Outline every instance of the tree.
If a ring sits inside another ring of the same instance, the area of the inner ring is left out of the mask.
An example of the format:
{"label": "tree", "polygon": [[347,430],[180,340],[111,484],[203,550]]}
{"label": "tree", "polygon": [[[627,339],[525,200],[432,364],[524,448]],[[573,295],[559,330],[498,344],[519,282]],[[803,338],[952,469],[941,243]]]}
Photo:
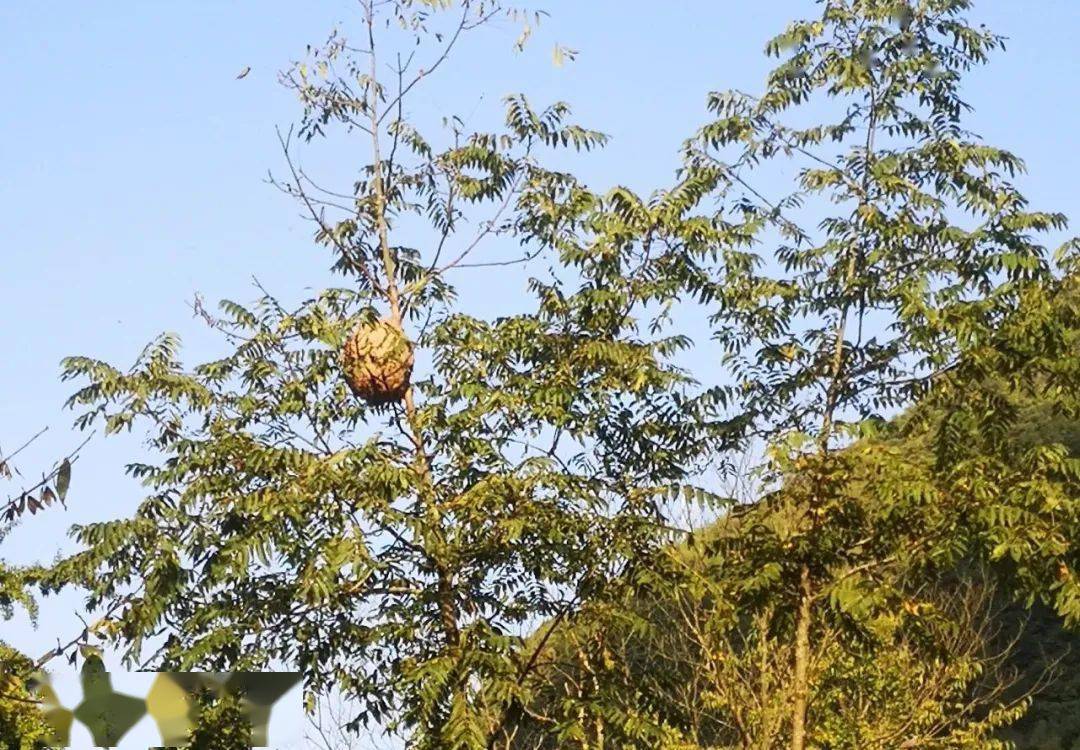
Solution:
{"label": "tree", "polygon": [[1046,607],[1037,605],[1024,614],[1024,635],[1017,645],[1014,662],[1026,672],[1036,674],[1049,670],[1052,678],[1033,696],[1030,709],[1017,721],[1001,732],[1001,736],[1012,741],[1017,750],[1038,750],[1045,745],[1072,748],[1080,737],[1080,724],[1077,720],[1076,708],[1080,705],[1080,682],[1076,677],[1080,672],[1080,652],[1075,631],[1065,628],[1053,611]]}
{"label": "tree", "polygon": [[[785,487],[765,501],[785,510],[788,520],[749,547],[747,572],[764,571],[760,585],[789,602],[775,620],[791,637],[793,688],[788,737],[791,750],[802,750],[815,730],[809,704],[812,640],[841,622],[861,637],[875,613],[901,605],[905,576],[885,574],[890,568],[928,571],[970,555],[992,557],[1026,596],[1051,598],[1059,612],[1074,623],[1080,615],[1073,570],[1077,494],[1075,466],[1059,446],[1031,449],[1018,465],[1004,437],[1016,411],[1004,396],[985,386],[991,373],[1028,388],[1043,382],[1057,395],[1076,394],[1076,367],[1066,358],[1068,328],[1048,312],[1055,284],[1048,251],[1037,241],[1038,234],[1065,226],[1064,216],[1031,210],[1009,178],[1024,168],[1018,156],[983,143],[963,127],[962,75],[1002,45],[1002,38],[965,20],[968,0],[827,0],[818,18],[794,23],[767,48],[781,59],[761,97],[725,92],[709,99],[717,117],[687,143],[687,168],[739,187],[731,209],[767,216],[772,255],[732,254],[715,294],[720,303],[713,322],[739,382],[750,432],[771,442],[768,474]],[[853,437],[870,435],[880,418],[922,397],[934,400],[948,416],[937,427],[933,467],[879,444],[862,454],[835,450]],[[768,201],[753,186],[753,176],[777,160],[794,162],[799,182],[789,196]],[[811,126],[794,125],[800,107],[814,107],[824,118]],[[877,511],[853,496],[852,485],[863,486],[880,500]],[[1075,246],[1069,243],[1057,258],[1071,264]]]}
{"label": "tree", "polygon": [[[985,144],[963,128],[962,75],[1001,45],[1001,38],[963,18],[971,3],[961,0],[910,3],[875,0],[828,0],[817,19],[795,23],[769,44],[768,53],[783,58],[760,98],[729,91],[709,98],[716,117],[687,142],[682,186],[694,186],[693,205],[705,194],[725,204],[709,226],[737,219],[771,254],[720,246],[720,271],[687,265],[685,281],[704,304],[714,305],[713,325],[737,382],[735,393],[747,440],[766,443],[766,459],[759,468],[763,492],[737,534],[711,538],[705,551],[726,563],[732,588],[715,604],[748,619],[790,658],[791,688],[777,732],[753,738],[754,746],[833,746],[828,707],[810,704],[815,690],[814,644],[833,639],[851,660],[875,640],[880,654],[890,645],[875,628],[883,618],[920,614],[910,593],[973,560],[989,564],[1003,589],[1027,604],[1044,600],[1073,626],[1080,617],[1076,580],[1077,463],[1062,443],[1023,443],[1015,438],[1024,407],[1041,393],[1045,415],[1067,420],[1077,416],[1077,319],[1074,241],[1050,255],[1037,236],[1066,226],[1063,215],[1033,211],[1009,180],[1024,167],[1015,155]],[[755,184],[774,164],[793,165],[799,179],[790,194],[770,200]],[[923,405],[899,426],[884,429],[883,419],[917,402]],[[633,718],[651,705],[646,695]]]}
{"label": "tree", "polygon": [[305,741],[320,750],[352,750],[360,748],[376,748],[380,746],[374,730],[368,730],[367,736],[361,736],[358,732],[349,730],[350,724],[355,714],[355,708],[338,692],[328,695],[322,696],[308,714]]}
{"label": "tree", "polygon": [[243,708],[241,696],[229,693],[215,695],[209,691],[203,691],[196,695],[199,706],[199,716],[197,724],[190,734],[187,750],[248,750],[252,747],[251,726]]}
{"label": "tree", "polygon": [[[591,619],[552,638],[544,655],[546,686],[519,724],[506,730],[505,745],[519,750],[561,747],[636,744],[626,729],[641,721],[651,722],[664,740],[658,747],[750,749],[781,746],[787,739],[787,719],[792,701],[791,668],[794,644],[775,624],[778,606],[761,606],[747,616],[732,609],[733,591],[746,582],[721,556],[704,556],[699,548],[674,548],[654,587],[641,587],[620,616]],[[1003,617],[1004,603],[983,575],[970,575],[957,579],[924,584],[905,611],[875,618],[875,637],[853,646],[844,630],[821,628],[811,646],[810,704],[815,706],[815,745],[833,748],[953,747],[1004,748],[999,732],[1023,714],[1031,697],[1050,679],[1044,671],[1029,682],[1016,657],[1023,632],[1022,621]],[[577,741],[559,745],[544,730],[544,725],[557,721],[569,695],[575,707],[586,694],[594,706],[595,726]],[[713,534],[731,534],[722,521]]]}
{"label": "tree", "polygon": [[[15,750],[26,750],[41,746],[52,735],[43,714],[26,686],[26,680],[44,661],[35,662],[0,640],[0,744]],[[57,502],[64,503],[70,485],[72,464],[77,458],[80,447],[58,462],[37,481],[25,482],[15,494],[4,493],[0,506],[0,544],[27,513],[34,515]],[[34,618],[37,611],[31,589],[35,571],[24,566],[13,566],[0,557],[0,619],[5,620],[13,616],[15,606],[20,606]],[[0,481],[13,482],[23,479],[13,460],[46,431],[42,430],[9,453],[0,452]]]}
{"label": "tree", "polygon": [[[682,263],[686,244],[704,249],[706,238],[684,226],[676,206],[658,199],[646,224],[625,210],[635,198],[626,191],[597,195],[568,174],[542,167],[540,156],[554,148],[592,149],[604,136],[569,123],[565,104],[535,110],[521,95],[508,98],[504,129],[469,134],[456,118],[443,136],[426,137],[404,117],[404,102],[434,78],[459,41],[506,9],[488,2],[362,4],[363,38],[350,44],[340,35],[282,76],[305,106],[299,128],[281,137],[290,176],[277,183],[306,209],[346,286],[326,289],[293,310],[266,293],[252,306],[223,302],[224,317],[205,316],[229,344],[225,357],[190,368],[180,365],[175,337],[161,336],[126,371],[84,356],[65,360],[65,376],[83,381],[72,401],[83,427],[102,420],[107,433],[143,424],[158,461],[129,467],[150,491],[133,518],[77,528],[84,549],[55,568],[49,585],[78,582],[90,590],[90,605],[119,609],[109,629],[133,659],[153,634],[164,640],[154,660],[161,668],[252,669],[283,661],[303,669],[313,695],[335,685],[360,706],[354,724],[404,734],[412,747],[485,748],[534,689],[536,663],[521,646],[537,621],[566,619],[583,596],[601,600],[648,551],[667,540],[662,499],[716,453],[727,432],[716,393],[699,388],[671,359],[688,342],[655,313],[680,291],[666,268]],[[490,320],[478,319],[456,300],[447,273],[465,266],[508,263],[479,253],[494,238],[519,242],[524,256],[552,268],[528,282],[531,310]],[[337,126],[367,142],[369,159],[354,186],[322,191],[296,161],[297,144],[326,135]],[[342,377],[369,378],[354,398]],[[414,358],[420,365],[411,383],[402,378]],[[378,389],[392,369],[395,386]]]}
{"label": "tree", "polygon": [[[751,496],[715,524],[696,530],[686,543],[672,546],[651,565],[652,576],[639,578],[624,608],[584,610],[573,628],[552,638],[543,657],[547,685],[519,724],[506,732],[514,748],[556,747],[537,727],[560,714],[563,695],[586,692],[600,708],[606,741],[618,744],[623,723],[644,716],[668,729],[673,747],[761,748],[778,746],[787,739],[785,719],[792,703],[791,667],[794,644],[782,618],[784,597],[750,598],[769,574],[745,566],[746,551],[762,533],[788,525],[790,508]],[[1077,636],[1062,629],[1059,618],[1042,606],[1029,613],[1014,605],[986,567],[967,564],[930,578],[923,569],[910,576],[883,562],[876,566],[876,580],[891,588],[905,580],[907,587],[898,607],[876,607],[873,600],[856,601],[867,624],[865,636],[853,641],[850,628],[827,620],[819,625],[812,643],[808,703],[815,708],[814,746],[862,748],[905,746],[998,747],[1008,738],[1021,750],[1049,746],[1069,747],[1077,733],[1069,710],[1079,697],[1074,680]],[[1067,438],[1080,432],[1080,420],[1055,416],[1048,426],[1043,423],[1051,409],[1041,399],[1012,392],[1023,403],[1010,437],[1017,458],[1025,447],[1070,444],[1070,457],[1080,457],[1080,445]],[[922,403],[881,430],[902,454],[920,454],[932,465],[933,435],[912,434],[911,421],[939,422],[945,415],[929,418]],[[881,507],[881,497],[861,482],[852,487],[852,503]],[[1068,293],[1054,304],[1063,320],[1072,320]],[[871,449],[864,440],[842,450],[849,455]]]}
{"label": "tree", "polygon": [[25,677],[34,668],[30,660],[0,641],[0,745],[11,750],[35,750],[45,746],[52,733],[44,715],[33,696],[26,688]]}
{"label": "tree", "polygon": [[[33,515],[57,502],[63,504],[70,484],[72,463],[78,455],[78,449],[57,463],[37,481],[22,487],[17,493],[9,495],[5,492],[5,498],[0,505],[0,543],[7,536],[26,513]],[[35,612],[34,602],[28,590],[28,571],[7,564],[0,560],[0,615],[5,619],[11,618],[15,604],[25,608],[32,616]],[[46,431],[42,430],[10,453],[0,452],[0,480],[12,482],[23,478],[12,461]]]}

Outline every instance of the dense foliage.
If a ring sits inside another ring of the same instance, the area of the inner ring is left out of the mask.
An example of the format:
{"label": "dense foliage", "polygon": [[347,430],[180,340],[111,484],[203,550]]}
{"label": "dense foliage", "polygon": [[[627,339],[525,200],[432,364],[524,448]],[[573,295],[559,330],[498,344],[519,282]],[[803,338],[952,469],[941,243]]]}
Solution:
{"label": "dense foliage", "polygon": [[[1076,679],[1078,637],[1064,629],[1060,618],[1042,605],[1032,613],[1010,604],[1010,593],[996,582],[1009,578],[969,559],[950,569],[913,554],[907,562],[895,556],[865,567],[877,589],[842,585],[853,577],[841,578],[826,606],[836,606],[847,619],[818,624],[812,640],[809,703],[813,720],[809,743],[816,747],[863,748],[930,745],[937,747],[997,747],[1007,738],[1021,750],[1071,746],[1078,738],[1070,707],[1080,700]],[[517,748],[558,747],[542,730],[544,723],[557,721],[564,695],[587,692],[603,711],[605,741],[625,742],[624,725],[645,715],[673,740],[695,747],[772,747],[784,736],[784,719],[791,703],[790,667],[794,644],[783,616],[783,596],[769,591],[770,570],[757,573],[746,565],[746,550],[791,524],[793,505],[768,497],[736,508],[654,562],[652,576],[642,577],[622,609],[584,607],[573,627],[550,638],[544,658],[548,687],[507,736]],[[845,466],[864,466],[867,456],[888,448],[887,458],[870,464],[871,477],[852,476],[845,502],[881,538],[897,502],[878,493],[897,479],[888,477],[888,465],[899,455],[916,457],[902,464],[908,482],[919,464],[926,467],[928,493],[933,491],[935,436],[912,428],[915,424],[938,428],[946,415],[923,403],[908,414],[842,451]],[[1017,421],[1008,435],[1006,456],[1021,457],[1025,448],[1065,445],[1072,460],[1080,456],[1080,421],[1051,407],[1055,399],[1033,396],[996,379],[992,389],[1017,409]],[[1070,284],[1052,306],[1076,343],[1075,291]],[[937,495],[924,519],[932,529],[935,512],[951,503]],[[960,528],[963,519],[949,518],[948,523]]]}
{"label": "dense foliage", "polygon": [[199,706],[199,716],[197,725],[191,732],[184,750],[247,750],[252,747],[252,733],[250,723],[244,711],[241,697],[233,694],[215,695],[207,690],[197,695]]}
{"label": "dense foliage", "polygon": [[52,734],[43,714],[26,687],[25,678],[33,669],[30,660],[0,641],[0,746],[10,750],[36,750],[44,745]]}

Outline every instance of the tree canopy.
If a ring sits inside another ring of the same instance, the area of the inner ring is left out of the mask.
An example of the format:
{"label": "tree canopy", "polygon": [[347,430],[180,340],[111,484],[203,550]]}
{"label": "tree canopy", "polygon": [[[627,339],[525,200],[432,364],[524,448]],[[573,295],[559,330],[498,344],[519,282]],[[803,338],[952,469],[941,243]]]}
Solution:
{"label": "tree canopy", "polygon": [[[1002,584],[1009,572],[971,557],[951,557],[953,568],[913,554],[905,560],[894,554],[845,572],[822,604],[840,614],[816,625],[810,649],[812,668],[808,698],[811,718],[810,742],[813,747],[860,748],[907,746],[1003,747],[1007,738],[1018,748],[1069,747],[1079,737],[1069,707],[1080,697],[1075,680],[1077,639],[1045,605],[1029,613],[1011,603],[1015,591]],[[784,616],[783,590],[774,588],[775,571],[756,571],[760,558],[747,556],[762,540],[792,526],[793,503],[754,497],[656,558],[620,607],[585,605],[574,624],[550,637],[544,657],[547,688],[506,736],[516,748],[559,747],[559,743],[543,731],[545,723],[557,721],[566,695],[587,694],[603,710],[607,742],[626,742],[622,723],[645,715],[690,747],[771,747],[785,737],[784,717],[791,702],[792,622]],[[862,518],[868,539],[886,536],[897,503],[879,492],[890,480],[885,467],[899,455],[913,457],[902,465],[910,482],[914,467],[925,466],[933,477],[935,435],[949,415],[932,404],[922,403],[842,451],[845,466],[870,465],[850,478],[848,507]],[[1053,408],[1055,401],[997,379],[991,387],[1017,411],[1005,455],[1021,457],[1025,448],[1067,446],[1070,459],[1080,458],[1080,421]],[[1052,301],[1059,321],[1075,333],[1076,284],[1070,283]],[[935,521],[928,512],[926,526],[907,531],[921,545]],[[870,587],[852,578],[866,574]],[[868,463],[867,455],[886,454]]]}

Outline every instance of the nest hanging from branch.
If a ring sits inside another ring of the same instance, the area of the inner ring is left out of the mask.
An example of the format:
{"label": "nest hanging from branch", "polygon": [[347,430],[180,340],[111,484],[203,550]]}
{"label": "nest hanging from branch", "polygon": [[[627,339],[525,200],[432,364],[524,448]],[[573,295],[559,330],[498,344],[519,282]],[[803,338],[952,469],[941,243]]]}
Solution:
{"label": "nest hanging from branch", "polygon": [[371,405],[380,405],[402,400],[409,386],[414,359],[412,347],[399,325],[388,319],[382,319],[374,323],[359,325],[346,342],[341,352],[341,366],[346,382],[355,395]]}

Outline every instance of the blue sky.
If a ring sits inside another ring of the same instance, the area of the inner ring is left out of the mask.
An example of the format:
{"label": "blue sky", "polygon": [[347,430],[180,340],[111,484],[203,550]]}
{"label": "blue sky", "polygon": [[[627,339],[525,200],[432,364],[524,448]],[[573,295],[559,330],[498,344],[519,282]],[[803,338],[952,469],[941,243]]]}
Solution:
{"label": "blue sky", "polygon": [[[181,333],[191,361],[207,356],[214,344],[187,307],[196,290],[208,299],[253,297],[252,275],[283,296],[294,297],[327,281],[328,257],[313,242],[294,205],[265,183],[266,170],[283,168],[274,128],[294,121],[300,112],[291,94],[276,84],[276,73],[337,24],[356,29],[356,7],[346,0],[137,2],[0,4],[0,71],[5,101],[0,110],[0,224],[3,228],[1,291],[6,314],[0,329],[0,445],[8,449],[45,426],[51,428],[19,464],[29,472],[80,442],[61,407],[72,386],[58,381],[60,358],[84,353],[125,365],[153,335],[165,329]],[[578,121],[613,135],[608,149],[579,160],[579,172],[597,189],[620,183],[642,190],[669,183],[680,141],[704,120],[705,92],[725,88],[759,89],[770,62],[760,53],[765,41],[791,19],[815,13],[811,0],[645,2],[641,0],[555,0],[544,5],[551,13],[523,54],[511,51],[515,30],[510,23],[484,32],[452,61],[413,106],[418,117],[454,114],[490,121],[503,94],[522,91],[538,104],[561,98],[573,104]],[[972,15],[1010,38],[1009,50],[970,77],[966,97],[977,109],[969,125],[992,142],[1025,157],[1030,173],[1019,182],[1035,206],[1080,218],[1080,150],[1077,137],[1080,5],[1076,0],[982,0]],[[4,555],[21,560],[48,559],[63,548],[70,523],[129,514],[139,500],[140,487],[121,472],[124,463],[141,454],[137,435],[91,442],[75,467],[69,511],[35,516],[3,543]],[[0,637],[37,654],[78,629],[75,595],[46,601],[36,631],[21,617],[0,624]],[[313,164],[329,177],[344,177],[363,160],[364,149],[312,152]],[[512,305],[522,289],[511,284],[484,287],[488,310]],[[581,51],[576,61],[558,69],[550,61],[555,41]],[[253,70],[243,81],[234,78],[246,65]]]}

